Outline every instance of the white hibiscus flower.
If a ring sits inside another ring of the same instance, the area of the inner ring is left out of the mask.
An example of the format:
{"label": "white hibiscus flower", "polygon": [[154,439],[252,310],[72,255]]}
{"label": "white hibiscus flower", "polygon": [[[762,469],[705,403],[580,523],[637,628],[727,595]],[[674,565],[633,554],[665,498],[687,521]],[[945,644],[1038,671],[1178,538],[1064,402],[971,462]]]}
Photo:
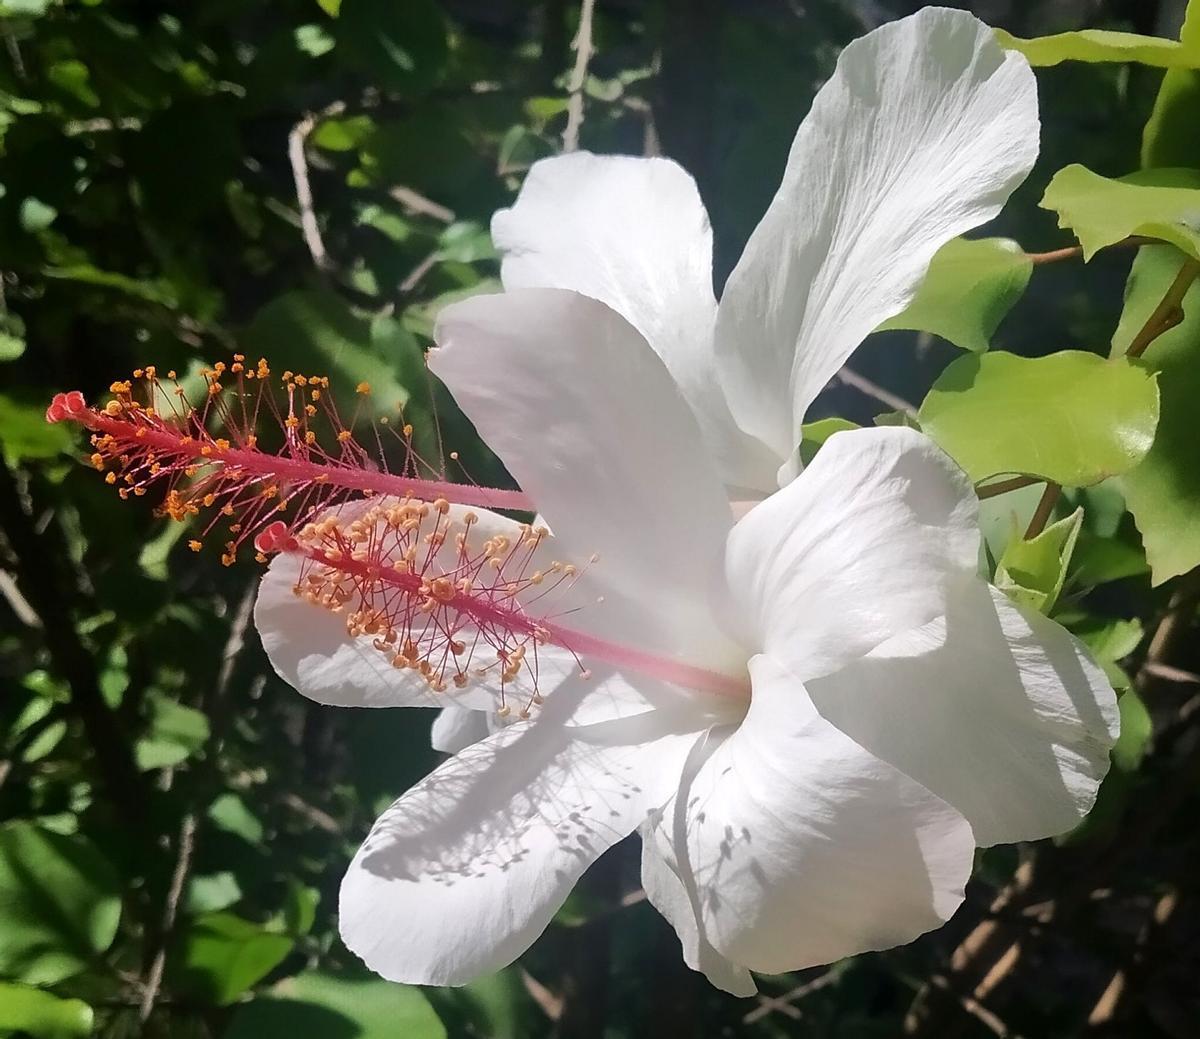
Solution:
{"label": "white hibiscus flower", "polygon": [[[498,689],[511,723],[454,756],[385,811],[352,864],[341,889],[341,935],[382,976],[409,983],[460,984],[512,961],[542,932],[590,862],[636,828],[643,837],[643,882],[650,900],[678,930],[686,962],[732,993],[753,992],[749,970],[780,972],[906,941],[946,920],[960,903],[976,846],[1039,837],[1069,829],[1092,805],[1118,724],[1114,694],[1082,646],[1053,622],[1017,607],[978,578],[975,493],[964,475],[924,436],[901,428],[837,433],[795,480],[791,458],[804,408],[863,336],[904,305],[940,243],[994,214],[1032,160],[1037,127],[1029,68],[968,14],[934,9],[879,30],[848,48],[798,136],[782,188],[717,307],[711,299],[707,223],[689,180],[670,163],[572,157],[538,167],[514,209],[496,222],[510,292],[463,302],[443,312],[431,365],[549,523],[552,537],[492,513],[385,500],[367,503],[286,544],[263,581],[255,618],[275,668],[300,691],[326,704],[495,707]],[[765,494],[785,483],[735,523],[728,497]]]}

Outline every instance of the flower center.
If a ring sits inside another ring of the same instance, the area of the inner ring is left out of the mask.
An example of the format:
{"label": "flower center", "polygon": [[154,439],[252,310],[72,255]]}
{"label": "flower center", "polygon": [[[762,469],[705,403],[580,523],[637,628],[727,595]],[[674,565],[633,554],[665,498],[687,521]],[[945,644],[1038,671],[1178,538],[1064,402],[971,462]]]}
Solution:
{"label": "flower center", "polygon": [[[224,518],[230,534],[221,560],[230,566],[240,546],[291,507],[290,530],[352,497],[383,494],[432,500],[443,498],[481,507],[533,511],[532,502],[519,491],[452,483],[415,453],[412,425],[389,423],[386,417],[371,423],[376,452],[368,452],[355,436],[341,418],[329,390],[329,378],[284,373],[276,389],[266,360],[248,366],[241,354],[228,367],[221,362],[202,372],[207,388],[202,406],[193,406],[172,371],[163,384],[153,366],[135,371],[133,380],[112,383],[113,398],[100,408],[91,408],[79,391],[56,394],[45,415],[49,422],[72,420],[93,431],[91,462],[122,497],[145,495],[152,486],[165,493],[159,512],[180,521],[212,509],[212,517],[200,532],[203,538]],[[260,427],[275,425],[278,449],[265,451],[259,444]],[[390,439],[400,460],[400,471],[388,471],[384,441]],[[360,400],[371,392],[363,382],[356,388]],[[195,551],[202,546],[198,537],[189,543]]]}
{"label": "flower center", "polygon": [[600,662],[706,693],[743,698],[749,694],[745,681],[594,636],[552,619],[548,606],[574,588],[596,557],[583,566],[544,558],[549,534],[545,527],[511,526],[508,532],[482,536],[480,518],[441,499],[429,504],[407,497],[329,513],[292,534],[282,522],[269,525],[254,542],[261,553],[283,552],[299,556],[302,564],[292,591],[301,599],[344,616],[348,635],[366,640],[397,669],[416,671],[435,694],[482,679],[498,686],[501,716],[510,713],[513,698],[522,717],[543,700],[539,690],[547,645],[568,651],[583,678],[590,674],[584,661]]}

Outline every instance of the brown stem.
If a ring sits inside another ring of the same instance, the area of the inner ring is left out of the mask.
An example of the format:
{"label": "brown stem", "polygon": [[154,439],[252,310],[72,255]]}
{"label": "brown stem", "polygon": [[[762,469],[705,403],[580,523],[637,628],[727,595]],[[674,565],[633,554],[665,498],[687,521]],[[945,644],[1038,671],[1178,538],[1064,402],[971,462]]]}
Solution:
{"label": "brown stem", "polygon": [[[1083,257],[1084,250],[1080,244],[1049,251],[1037,253],[1027,253],[1026,256],[1035,266]],[[1111,249],[1139,247],[1152,244],[1160,244],[1159,240],[1143,236],[1132,236],[1106,247]]]}
{"label": "brown stem", "polygon": [[1062,493],[1062,486],[1053,482],[1048,482],[1024,535],[1026,540],[1034,538],[1044,530]]}
{"label": "brown stem", "polygon": [[1200,273],[1200,261],[1189,258],[1183,264],[1167,292],[1127,349],[1126,357],[1139,358],[1158,337],[1179,324],[1183,319],[1182,303],[1192,283]]}
{"label": "brown stem", "polygon": [[984,500],[1027,487],[1040,482],[1036,477],[1024,476],[1017,476],[997,483],[976,487],[976,493],[979,500]]}

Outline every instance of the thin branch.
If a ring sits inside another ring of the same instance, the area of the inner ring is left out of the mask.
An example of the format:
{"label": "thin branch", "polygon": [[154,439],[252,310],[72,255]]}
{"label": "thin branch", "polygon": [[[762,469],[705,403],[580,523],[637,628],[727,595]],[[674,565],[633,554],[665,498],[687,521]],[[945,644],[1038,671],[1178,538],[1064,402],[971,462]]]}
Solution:
{"label": "thin branch", "polygon": [[405,185],[395,185],[388,189],[389,196],[410,212],[428,216],[443,223],[449,224],[454,222],[456,215],[454,211]]}
{"label": "thin branch", "polygon": [[307,140],[321,120],[341,113],[346,106],[340,100],[317,113],[310,113],[294,125],[288,136],[288,156],[293,176],[302,232],[307,248],[318,271],[324,276],[332,272],[333,264],[325,247],[315,210],[314,198],[309,177],[306,149]]}
{"label": "thin branch", "polygon": [[944,976],[934,974],[930,980],[933,985],[957,1000],[962,1009],[1000,1039],[1021,1039],[1018,1033],[1011,1030],[999,1016],[971,996],[955,992],[948,981]]}
{"label": "thin branch", "polygon": [[579,27],[572,44],[576,59],[568,85],[567,123],[563,135],[563,152],[572,152],[578,149],[580,132],[584,118],[584,91],[590,59],[593,53],[592,30],[595,0],[582,0],[580,7]]}
{"label": "thin branch", "polygon": [[1200,274],[1200,261],[1188,258],[1181,267],[1170,288],[1131,343],[1126,352],[1126,357],[1139,358],[1157,338],[1182,322],[1184,315],[1182,303],[1193,282]]}
{"label": "thin branch", "polygon": [[[144,1024],[153,1012],[160,994],[167,954],[175,929],[182,892],[190,874],[195,851],[198,817],[194,810],[189,810],[183,816],[177,841],[176,860],[166,896],[159,928],[155,936],[155,949],[147,969],[139,1011],[139,1020]],[[202,704],[210,715],[220,718],[228,714],[219,707],[228,691],[237,661],[245,645],[245,638],[252,616],[257,583],[252,581],[247,586],[231,624],[211,696]],[[215,725],[209,736],[210,741],[218,739]]]}
{"label": "thin branch", "polygon": [[798,1020],[800,1014],[794,1004],[833,983],[837,977],[837,973],[831,970],[825,972],[796,986],[783,994],[775,997],[759,996],[759,1006],[743,1015],[743,1024],[751,1024],[778,1010]]}
{"label": "thin branch", "polygon": [[160,992],[165,966],[168,944],[173,933],[184,886],[189,875],[194,852],[197,821],[195,813],[189,812],[184,815],[178,836],[176,860],[165,901],[158,945],[147,973],[139,1009],[139,1021],[144,1024],[152,1014]]}
{"label": "thin branch", "polygon": [[6,570],[0,569],[0,593],[7,602],[19,621],[27,627],[39,629],[43,626],[40,618],[24,596],[12,575]]}
{"label": "thin branch", "polygon": [[837,373],[836,378],[844,384],[852,387],[897,411],[913,416],[917,415],[917,408],[912,403],[884,388],[849,368],[844,367]]}

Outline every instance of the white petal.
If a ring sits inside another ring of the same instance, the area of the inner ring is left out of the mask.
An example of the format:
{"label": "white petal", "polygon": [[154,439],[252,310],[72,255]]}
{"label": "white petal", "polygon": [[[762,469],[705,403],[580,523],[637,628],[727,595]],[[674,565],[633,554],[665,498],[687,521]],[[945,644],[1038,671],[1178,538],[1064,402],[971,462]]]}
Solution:
{"label": "white petal", "polygon": [[531,168],[513,208],[498,212],[492,220],[492,237],[503,256],[502,277],[506,289],[550,287],[574,290],[608,305],[632,324],[664,361],[695,414],[710,449],[720,461],[723,479],[732,486],[754,488],[773,477],[777,463],[761,443],[745,435],[734,423],[716,377],[712,344],[716,307],[712,284],[712,235],[708,217],[692,177],[668,159],[594,155],[578,152],[539,161]]}
{"label": "white petal", "polygon": [[1036,839],[1068,831],[1092,808],[1119,726],[1116,698],[1105,676],[1082,645],[1055,622],[1017,607],[998,591],[973,581],[953,602],[951,611],[917,631],[901,634],[839,672],[809,684],[810,693],[822,715],[855,740],[941,796],[967,817],[981,846]]}
{"label": "white petal", "polygon": [[792,455],[808,405],[861,341],[884,320],[900,312],[912,298],[936,250],[948,240],[993,218],[1031,169],[1037,154],[1039,129],[1035,81],[1026,59],[997,45],[991,30],[968,13],[931,7],[880,28],[849,45],[797,134],[780,189],[729,279],[719,307],[716,343],[719,370],[735,418],[742,428],[771,446],[782,463]]}
{"label": "white petal", "polygon": [[[344,616],[312,604],[293,592],[301,581],[302,556],[285,552],[276,556],[260,582],[253,620],[274,670],[295,689],[316,702],[334,706],[367,707],[419,706],[440,708],[450,704],[488,712],[497,708],[496,689],[476,681],[461,690],[451,685],[442,693],[434,693],[416,670],[392,668],[388,656],[373,647],[373,636],[350,637]],[[448,518],[460,523],[466,511],[475,514],[470,543],[475,546],[500,533],[514,540],[520,536],[520,523],[484,509],[451,506]],[[573,655],[552,645],[538,647],[538,662],[548,690],[562,676],[579,670]],[[458,548],[449,538],[431,563],[432,576],[455,572]],[[351,502],[337,508],[339,518],[349,521],[385,499],[375,498]],[[554,538],[547,538],[537,550],[537,558],[548,562],[555,552]]]}
{"label": "white petal", "polygon": [[[590,862],[637,826],[651,809],[663,803],[678,780],[678,764],[696,735],[677,728],[666,713],[654,712],[635,717],[584,725],[571,718],[573,696],[564,689],[531,721],[514,724],[461,751],[394,803],[377,822],[343,880],[340,902],[340,931],[347,946],[383,977],[404,983],[457,985],[509,964],[537,938]],[[600,679],[601,684],[621,684],[620,678]]]}
{"label": "white petal", "polygon": [[663,364],[629,323],[604,304],[563,289],[527,289],[469,299],[442,310],[428,365],[445,382],[468,417],[545,516],[568,560],[583,565],[594,552],[599,558],[588,572],[588,585],[605,598],[572,615],[571,622],[604,636],[719,670],[741,671],[745,656],[718,634],[709,603],[731,517],[722,484],[702,447],[696,422]]}
{"label": "white petal", "polygon": [[489,712],[474,710],[452,704],[439,711],[431,727],[430,740],[433,749],[446,754],[455,754],[487,737],[492,730],[489,724]]}
{"label": "white petal", "polygon": [[[694,876],[686,867],[686,853],[681,867],[672,839],[673,829],[682,808],[679,799],[673,798],[662,810],[653,812],[640,829],[643,845],[641,872],[643,887],[649,901],[675,929],[680,939],[684,961],[692,969],[703,973],[713,985],[736,996],[749,996],[755,994],[757,986],[747,970],[724,957],[713,947],[706,933]],[[724,738],[707,732],[697,738],[682,769],[681,789],[688,789],[700,768]],[[679,846],[686,851],[686,840],[680,838]]]}
{"label": "white petal", "polygon": [[897,634],[927,622],[945,611],[948,595],[976,570],[979,539],[976,523],[977,502],[969,480],[926,436],[898,426],[836,433],[798,479],[758,505],[739,521],[730,537],[726,559],[731,623],[739,625],[746,643],[772,655],[805,681],[833,671]]}
{"label": "white petal", "polygon": [[960,903],[973,863],[974,843],[969,825],[953,808],[905,775],[858,745],[818,715],[802,684],[762,654],[750,660],[754,691],[748,717],[712,755],[675,803],[671,842],[695,889],[705,934],[720,954],[757,972],[776,973],[825,963],[860,952],[900,945],[946,921]]}

